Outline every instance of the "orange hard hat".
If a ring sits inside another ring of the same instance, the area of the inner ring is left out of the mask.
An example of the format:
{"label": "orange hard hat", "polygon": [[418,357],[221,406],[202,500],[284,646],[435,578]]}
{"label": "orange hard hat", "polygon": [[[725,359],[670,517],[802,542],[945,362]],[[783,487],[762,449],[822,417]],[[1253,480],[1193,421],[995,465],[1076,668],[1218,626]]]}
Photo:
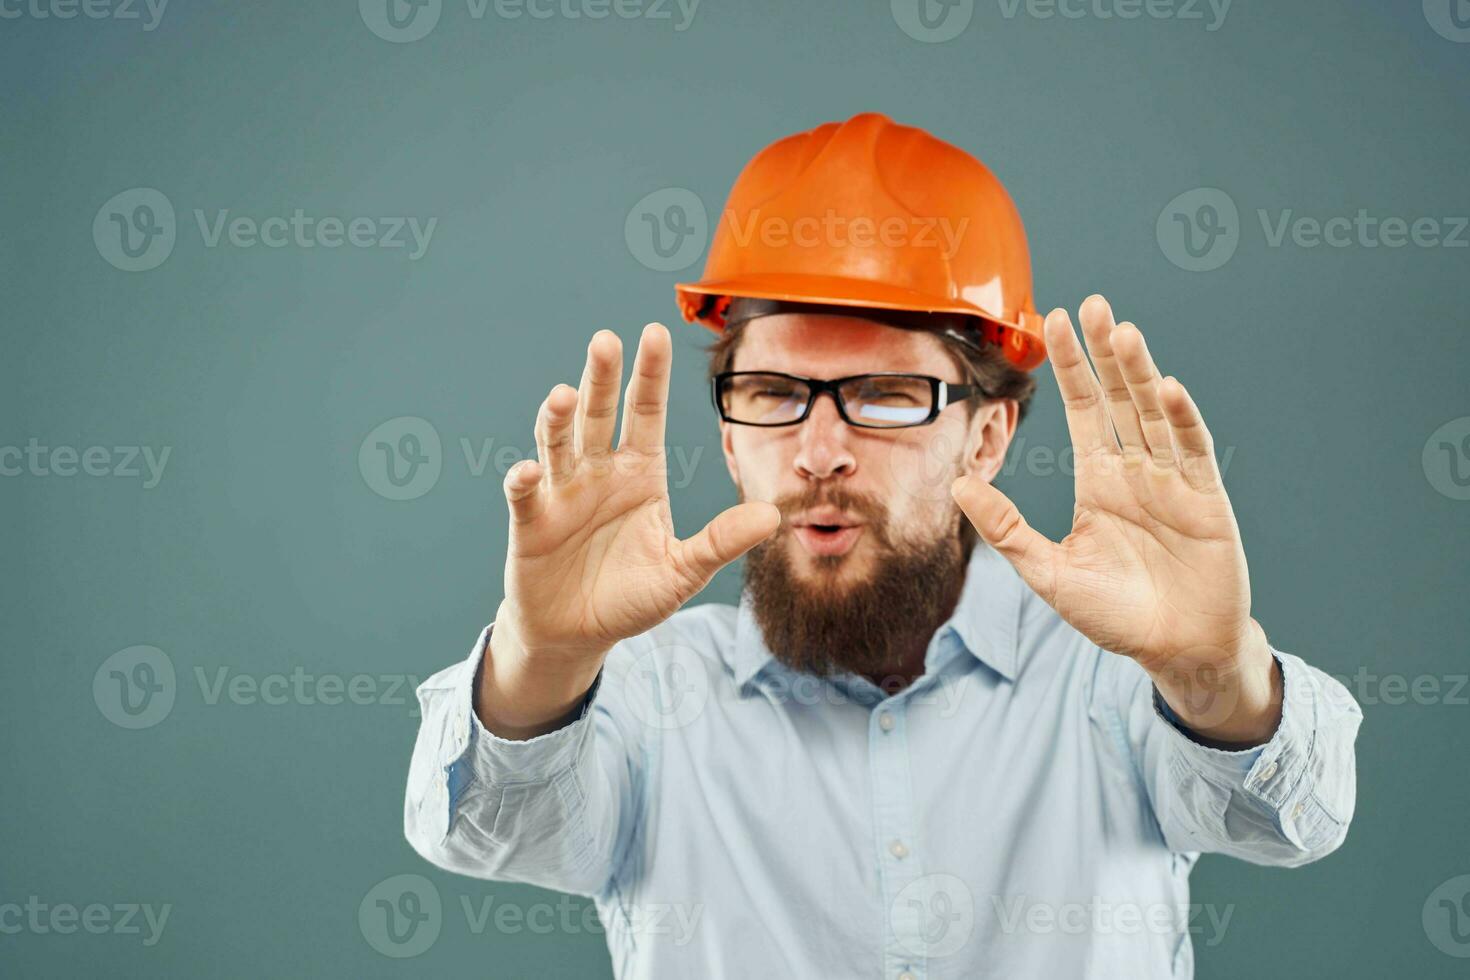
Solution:
{"label": "orange hard hat", "polygon": [[1029,250],[1019,213],[1001,183],[977,158],[917,128],[899,125],[881,114],[867,113],[780,139],[753,157],[736,180],[712,238],[702,280],[675,285],[683,318],[721,331],[731,299],[746,298],[967,316],[984,342],[999,344],[1010,363],[1029,371],[1046,359],[1041,323],[1033,302]]}

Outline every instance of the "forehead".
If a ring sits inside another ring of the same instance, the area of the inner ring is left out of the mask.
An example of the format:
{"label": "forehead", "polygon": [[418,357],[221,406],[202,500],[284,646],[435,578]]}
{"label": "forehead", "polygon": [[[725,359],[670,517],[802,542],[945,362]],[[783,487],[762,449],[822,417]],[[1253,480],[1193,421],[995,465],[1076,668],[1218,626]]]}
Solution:
{"label": "forehead", "polygon": [[783,313],[758,318],[747,323],[732,364],[733,371],[769,370],[818,378],[828,378],[882,371],[921,373],[948,379],[954,372],[953,361],[939,338],[920,330],[903,329],[860,318],[825,314]]}

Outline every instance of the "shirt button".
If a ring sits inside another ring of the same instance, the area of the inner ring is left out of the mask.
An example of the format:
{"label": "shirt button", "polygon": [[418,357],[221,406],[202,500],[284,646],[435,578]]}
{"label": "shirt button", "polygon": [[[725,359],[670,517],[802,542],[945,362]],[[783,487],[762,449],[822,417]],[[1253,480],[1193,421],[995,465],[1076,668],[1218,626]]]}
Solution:
{"label": "shirt button", "polygon": [[1269,781],[1275,775],[1278,770],[1278,766],[1276,762],[1272,760],[1261,772],[1259,778],[1261,782]]}
{"label": "shirt button", "polygon": [[898,859],[903,859],[909,854],[909,850],[902,841],[895,839],[889,844],[889,851],[892,856]]}
{"label": "shirt button", "polygon": [[914,974],[908,971],[904,971],[897,976],[896,980],[917,980]]}
{"label": "shirt button", "polygon": [[884,711],[879,713],[878,722],[879,726],[885,733],[890,732],[895,728],[895,721],[891,713],[887,711]]}
{"label": "shirt button", "polygon": [[1295,820],[1299,819],[1305,811],[1305,802],[1299,802],[1292,811],[1292,819]]}

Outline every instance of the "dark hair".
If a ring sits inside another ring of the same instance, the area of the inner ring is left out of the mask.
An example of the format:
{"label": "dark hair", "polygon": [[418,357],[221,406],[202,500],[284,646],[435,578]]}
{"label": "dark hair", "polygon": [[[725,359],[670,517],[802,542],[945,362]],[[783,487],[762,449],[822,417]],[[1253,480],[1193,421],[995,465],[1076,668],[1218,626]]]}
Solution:
{"label": "dark hair", "polygon": [[[1035,377],[1009,363],[998,348],[987,344],[976,349],[946,334],[935,332],[935,336],[940,340],[951,360],[964,376],[965,382],[981,387],[994,400],[1012,399],[1018,403],[1018,422],[1024,418],[1035,389]],[[735,354],[749,320],[734,324],[721,331],[714,343],[707,348],[709,355],[708,375],[712,379],[718,374],[732,369]],[[965,405],[968,413],[973,414],[977,402],[969,401]]]}

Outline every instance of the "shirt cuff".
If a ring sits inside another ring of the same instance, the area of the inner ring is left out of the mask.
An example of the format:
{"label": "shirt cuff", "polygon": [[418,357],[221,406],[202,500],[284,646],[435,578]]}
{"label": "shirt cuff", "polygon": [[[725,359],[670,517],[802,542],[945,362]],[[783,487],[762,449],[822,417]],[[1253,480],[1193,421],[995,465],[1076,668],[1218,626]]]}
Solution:
{"label": "shirt cuff", "polygon": [[1315,690],[1305,665],[1296,657],[1273,650],[1271,652],[1283,677],[1282,717],[1272,737],[1261,746],[1240,750],[1223,750],[1200,744],[1189,732],[1155,689],[1153,698],[1156,711],[1176,735],[1176,747],[1182,761],[1208,779],[1233,787],[1241,787],[1274,810],[1281,810],[1296,790],[1308,768],[1316,723]]}
{"label": "shirt cuff", "polygon": [[[1286,696],[1282,697],[1282,719],[1267,742],[1238,749],[1224,749],[1205,744],[1179,717],[1154,685],[1152,692],[1155,713],[1176,735],[1175,743],[1203,775],[1219,777],[1231,785],[1238,785],[1272,746],[1276,746],[1286,728]],[[1285,696],[1288,677],[1280,654],[1272,649],[1273,664],[1282,672],[1282,690]]]}
{"label": "shirt cuff", "polygon": [[493,734],[482,725],[474,709],[474,696],[481,664],[488,649],[494,624],[485,628],[465,665],[460,686],[457,693],[455,734],[464,744],[454,746],[452,758],[468,763],[475,779],[487,785],[542,783],[572,767],[590,726],[591,705],[603,679],[600,671],[582,700],[574,718],[560,728],[526,740],[511,740]]}

